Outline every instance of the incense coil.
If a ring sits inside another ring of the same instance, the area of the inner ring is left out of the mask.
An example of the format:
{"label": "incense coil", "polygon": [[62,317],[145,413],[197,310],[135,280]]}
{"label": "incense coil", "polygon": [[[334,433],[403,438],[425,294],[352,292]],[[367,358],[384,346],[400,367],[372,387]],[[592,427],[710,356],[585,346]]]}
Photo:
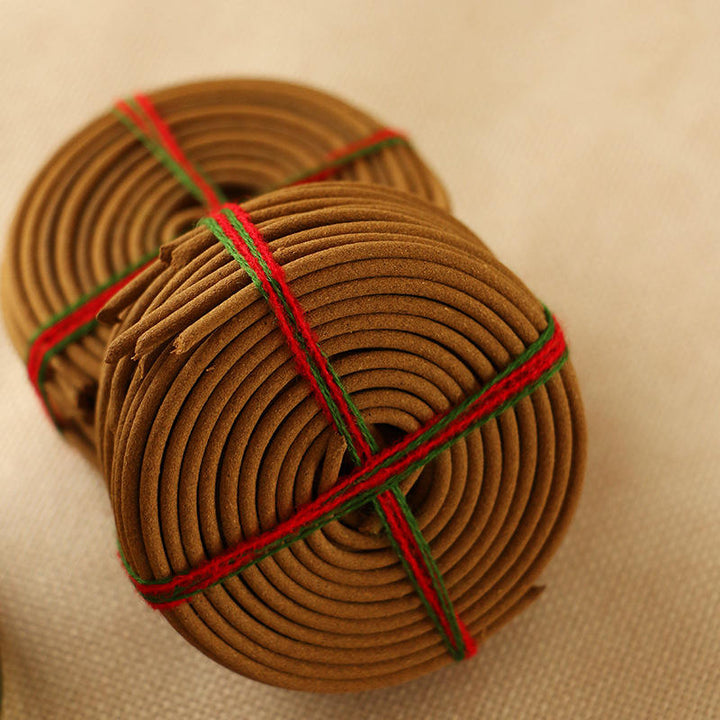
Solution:
{"label": "incense coil", "polygon": [[[117,321],[100,384],[98,411],[99,448],[117,524],[121,550],[132,570],[148,581],[188,571],[242,539],[277,525],[297,507],[334,485],[347,470],[343,443],[326,421],[297,372],[273,316],[245,274],[206,228],[200,227],[164,247],[160,262],[137,278],[104,309],[103,320]],[[547,323],[541,303],[466,228],[439,209],[404,194],[357,184],[328,183],[283,189],[245,203],[245,207],[281,265],[322,346],[374,433],[387,444],[461,401],[534,342]],[[195,646],[233,670],[265,682],[290,688],[330,692],[362,690],[403,682],[451,662],[375,516],[358,510],[163,614]],[[567,362],[546,384],[406,478],[401,486],[444,578],[452,601],[474,637],[480,640],[513,617],[538,595],[536,580],[564,534],[578,498],[584,469],[585,424],[573,367]]]}
{"label": "incense coil", "polygon": [[[39,328],[76,301],[153,252],[159,244],[181,234],[205,213],[202,207],[112,113],[106,113],[75,135],[52,157],[27,190],[12,225],[3,268],[2,299],[5,322],[16,349],[25,358]],[[309,88],[281,82],[246,80],[226,80],[181,85],[149,95],[192,163],[236,202],[322,166],[332,152],[376,131],[382,126],[373,118],[335,98]],[[50,413],[67,438],[94,457],[93,423],[97,378],[108,335],[106,328],[96,327],[48,360],[43,388]],[[447,200],[441,185],[412,149],[406,144],[382,148],[331,172],[333,177],[395,186],[446,207]]]}

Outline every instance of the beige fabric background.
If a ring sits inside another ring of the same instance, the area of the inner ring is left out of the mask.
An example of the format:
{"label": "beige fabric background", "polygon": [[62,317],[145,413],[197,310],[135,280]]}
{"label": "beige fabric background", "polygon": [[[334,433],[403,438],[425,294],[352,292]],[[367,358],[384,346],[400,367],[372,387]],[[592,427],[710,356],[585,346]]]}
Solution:
{"label": "beige fabric background", "polygon": [[482,647],[477,659],[398,688],[356,696],[320,697],[270,688],[234,675],[196,652],[138,599],[117,562],[109,503],[97,474],[66,446],[46,421],[6,337],[0,339],[0,639],[5,688],[4,718],[235,718],[261,720],[317,718],[693,719],[720,718],[720,323],[718,319],[720,260],[720,7],[715,0],[544,0],[440,3],[311,1],[295,2],[34,2],[0,0],[0,223],[5,230],[24,187],[55,146],[121,94],[210,75],[272,75],[309,82],[346,97],[399,127],[406,128],[447,184],[457,213],[558,313],[566,327],[585,397],[591,436],[587,485],[574,525],[544,577],[548,589],[538,603]]}

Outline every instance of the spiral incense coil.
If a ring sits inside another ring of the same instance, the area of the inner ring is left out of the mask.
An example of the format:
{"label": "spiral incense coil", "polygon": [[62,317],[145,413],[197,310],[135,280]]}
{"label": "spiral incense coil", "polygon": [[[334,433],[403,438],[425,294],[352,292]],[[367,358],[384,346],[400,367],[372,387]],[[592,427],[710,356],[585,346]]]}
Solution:
{"label": "spiral incense coil", "polygon": [[67,437],[94,456],[93,422],[97,379],[109,332],[95,323],[96,310],[155,255],[159,244],[189,229],[214,203],[228,199],[239,201],[281,185],[331,178],[379,183],[411,192],[445,208],[445,192],[402,135],[385,128],[364,113],[324,93],[289,83],[247,80],[226,80],[183,85],[118,103],[113,110],[88,125],[61,148],[38,175],[25,194],[11,230],[3,269],[2,301],[6,324],[18,352],[28,359],[29,371],[50,416]]}
{"label": "spiral incense coil", "polygon": [[[115,514],[121,553],[137,589],[185,638],[215,660],[240,673],[281,687],[327,692],[353,691],[396,684],[473,653],[472,645],[509,620],[539,594],[535,582],[563,536],[576,504],[584,471],[585,429],[581,400],[559,326],[528,289],[465,228],[440,209],[406,194],[368,185],[328,182],[287,188],[217,211],[192,231],[163,247],[162,259],[113,298],[100,319],[116,323],[98,388],[98,446]],[[344,434],[343,392],[373,452],[356,459],[353,433]]]}

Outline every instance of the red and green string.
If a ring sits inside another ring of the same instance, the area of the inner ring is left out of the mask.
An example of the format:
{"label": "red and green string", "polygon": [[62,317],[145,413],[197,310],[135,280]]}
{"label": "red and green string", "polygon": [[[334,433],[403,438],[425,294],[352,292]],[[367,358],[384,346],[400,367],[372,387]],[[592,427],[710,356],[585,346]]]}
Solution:
{"label": "red and green string", "polygon": [[567,361],[567,350],[562,332],[551,314],[546,311],[547,326],[534,343],[489,382],[454,408],[433,418],[430,422],[374,455],[369,461],[338,481],[335,485],[307,503],[297,507],[291,516],[274,527],[255,536],[246,539],[193,569],[163,580],[144,580],[126,563],[127,569],[139,590],[152,606],[160,608],[174,607],[191,597],[234,576],[348,513],[358,509],[391,486],[421,468],[468,434],[513,407],[551,379]]}
{"label": "red and green string", "polygon": [[50,418],[62,429],[52,408],[45,389],[49,362],[69,345],[92,332],[98,324],[96,315],[108,301],[137,275],[143,271],[157,256],[157,250],[143,256],[123,271],[110,277],[107,281],[81,297],[75,302],[54,315],[38,328],[31,337],[27,361],[28,374]]}
{"label": "red and green string", "polygon": [[313,169],[289,177],[282,183],[265,190],[267,192],[280,187],[326,180],[341,171],[343,167],[358,159],[375,153],[385,148],[400,145],[410,146],[404,133],[388,128],[381,129],[367,137],[350,144],[344,147],[329,153],[325,162]]}
{"label": "red and green string", "polygon": [[[289,287],[282,268],[274,259],[267,244],[244,210],[239,205],[230,205],[200,222],[206,224],[235,260],[239,262],[271,307],[291,351],[300,374],[308,380],[319,404],[326,416],[345,440],[351,458],[356,466],[361,466],[377,453],[378,447],[358,409],[320,348],[302,309]],[[395,485],[386,492],[377,496],[373,501],[412,582],[453,657],[460,659],[473,653],[475,647],[465,627],[455,612],[440,573],[400,489]]]}
{"label": "red and green string", "polygon": [[211,211],[216,210],[226,200],[220,189],[214,186],[195,165],[190,162],[180,147],[170,129],[161,117],[148,97],[138,94],[131,98],[117,102],[113,111],[118,118],[148,149],[198,201]]}

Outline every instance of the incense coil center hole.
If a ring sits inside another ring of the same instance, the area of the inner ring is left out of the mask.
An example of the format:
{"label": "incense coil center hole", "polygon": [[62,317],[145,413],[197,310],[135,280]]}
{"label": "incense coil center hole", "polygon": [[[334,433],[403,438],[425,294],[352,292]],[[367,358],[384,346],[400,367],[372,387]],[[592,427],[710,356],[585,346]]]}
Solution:
{"label": "incense coil center hole", "polygon": [[[399,484],[414,515],[417,515],[428,495],[434,472],[432,462],[418,471],[414,471]],[[373,502],[368,502],[359,509],[351,512],[344,516],[342,520],[345,525],[363,534],[374,536],[380,536],[384,530],[382,522],[376,511]],[[395,444],[402,439],[405,434],[401,429],[391,425],[378,423],[370,426],[370,431],[374,438],[380,451]],[[349,452],[345,450],[340,465],[339,477],[345,477],[354,471],[356,467]]]}

